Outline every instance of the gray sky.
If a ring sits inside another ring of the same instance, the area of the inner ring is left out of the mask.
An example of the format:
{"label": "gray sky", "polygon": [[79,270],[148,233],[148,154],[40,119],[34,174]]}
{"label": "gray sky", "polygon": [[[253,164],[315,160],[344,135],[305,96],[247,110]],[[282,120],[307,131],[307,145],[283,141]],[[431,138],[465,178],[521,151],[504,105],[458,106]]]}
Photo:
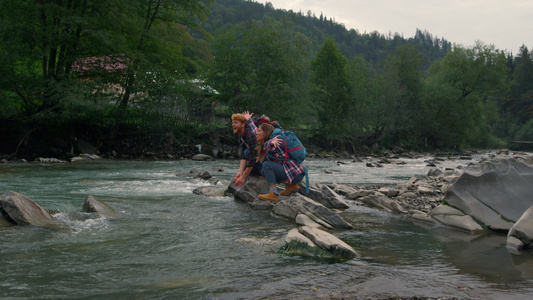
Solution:
{"label": "gray sky", "polygon": [[[357,29],[360,33],[377,31],[383,34],[398,33],[405,38],[413,37],[417,28],[427,31],[435,37],[443,37],[453,44],[458,44],[468,47],[473,46],[477,40],[490,44],[501,50],[507,50],[516,55],[521,45],[526,45],[531,51],[533,44],[533,0],[527,0],[269,0],[275,8],[301,12],[305,15],[310,9],[318,18],[321,13],[325,16],[345,25],[347,29]],[[267,3],[259,0],[255,0],[261,3]]]}

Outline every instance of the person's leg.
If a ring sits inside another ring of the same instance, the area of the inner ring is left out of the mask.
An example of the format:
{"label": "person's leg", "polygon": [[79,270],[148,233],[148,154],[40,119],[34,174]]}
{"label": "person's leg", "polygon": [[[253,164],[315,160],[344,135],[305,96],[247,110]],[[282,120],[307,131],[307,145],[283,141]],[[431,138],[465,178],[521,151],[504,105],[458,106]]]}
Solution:
{"label": "person's leg", "polygon": [[263,162],[262,171],[262,175],[266,178],[267,182],[270,186],[272,184],[274,185],[281,182],[285,181],[287,177],[284,169],[283,165],[275,162],[269,161],[265,161]]}
{"label": "person's leg", "polygon": [[291,184],[287,184],[284,191],[281,192],[280,195],[285,196],[291,195],[293,193],[298,191],[298,183],[300,183],[303,179],[305,175],[305,173],[300,173],[302,174],[298,174],[293,180]]}
{"label": "person's leg", "polygon": [[286,175],[282,164],[280,164],[270,161],[264,161],[262,168],[262,173],[266,180],[269,186],[269,193],[267,194],[257,195],[261,199],[276,202],[278,201],[278,195],[276,184],[285,180],[286,179]]}

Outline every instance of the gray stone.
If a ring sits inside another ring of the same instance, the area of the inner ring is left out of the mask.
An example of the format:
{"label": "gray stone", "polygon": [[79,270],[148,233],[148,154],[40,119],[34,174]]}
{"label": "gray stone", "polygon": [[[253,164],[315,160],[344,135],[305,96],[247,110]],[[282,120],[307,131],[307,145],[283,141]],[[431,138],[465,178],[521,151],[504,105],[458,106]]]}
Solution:
{"label": "gray stone", "polygon": [[[509,247],[513,247],[518,250],[530,248],[533,246],[532,242],[533,240],[533,206],[528,208],[524,213],[508,232],[507,240],[507,244]],[[515,239],[520,240],[521,244],[515,241]]]}
{"label": "gray stone", "polygon": [[432,215],[431,218],[435,219],[444,225],[457,229],[466,231],[472,233],[476,233],[484,230],[471,216],[467,215],[461,215],[463,216],[455,215]]}
{"label": "gray stone", "polygon": [[435,190],[433,188],[426,186],[420,185],[422,186],[418,186],[417,191],[420,194],[432,195],[435,194]]}
{"label": "gray stone", "polygon": [[444,199],[448,204],[457,208],[494,230],[509,230],[528,208],[533,205],[533,170],[530,166],[512,159],[495,159],[470,166],[448,190]]}
{"label": "gray stone", "polygon": [[265,180],[263,180],[256,176],[248,176],[245,182],[242,186],[238,187],[235,186],[235,182],[233,181],[230,183],[225,194],[229,194],[233,195],[236,200],[251,203],[253,203],[259,194],[264,194],[268,193],[269,189],[268,185]]}
{"label": "gray stone", "polygon": [[82,161],[95,160],[99,159],[101,158],[97,155],[95,154],[91,154],[83,153],[78,156],[74,157],[69,160],[72,162]]}
{"label": "gray stone", "polygon": [[527,247],[521,240],[514,236],[508,236],[507,239],[506,243],[507,247],[508,247],[515,250],[525,250]]}
{"label": "gray stone", "polygon": [[380,208],[386,210],[390,212],[401,213],[407,213],[407,211],[395,201],[378,192],[373,195],[366,196],[359,199],[359,200],[368,205],[372,207]]}
{"label": "gray stone", "polygon": [[105,203],[95,197],[91,195],[86,198],[86,199],[83,205],[82,210],[82,211],[92,213],[96,213],[104,217],[109,218],[118,217],[119,213]]}
{"label": "gray stone", "polygon": [[342,197],[326,185],[317,183],[309,183],[309,192],[307,195],[305,192],[305,186],[299,186],[299,192],[321,204],[329,208],[336,208],[341,209],[348,208],[348,205]]}
{"label": "gray stone", "polygon": [[356,190],[356,191],[351,193],[346,196],[347,199],[354,200],[359,198],[362,197],[366,196],[370,194],[370,192],[366,190]]}
{"label": "gray stone", "polygon": [[4,194],[2,198],[0,198],[0,211],[2,211],[7,219],[18,225],[33,225],[42,226],[51,224],[53,220],[52,216],[45,210],[31,199],[17,192],[10,191]]}
{"label": "gray stone", "polygon": [[296,224],[302,226],[316,227],[320,227],[321,225],[312,220],[311,218],[304,214],[297,214],[296,218],[295,219]]}
{"label": "gray stone", "polygon": [[67,163],[67,161],[62,160],[55,158],[44,158],[40,157],[36,159],[38,162],[45,163]]}
{"label": "gray stone", "polygon": [[352,258],[359,257],[359,254],[350,246],[341,240],[331,234],[319,229],[307,226],[303,226],[298,228],[299,232],[308,238],[316,245],[323,249],[333,253],[338,256]]}
{"label": "gray stone", "polygon": [[352,229],[353,226],[340,217],[340,216],[330,209],[319,203],[311,199],[300,194],[297,194],[279,201],[274,207],[272,211],[276,214],[287,217],[293,221],[299,213],[305,214],[317,223],[326,227],[330,227],[342,229]]}
{"label": "gray stone", "polygon": [[212,178],[212,175],[207,171],[203,171],[199,173],[196,176],[196,178],[207,179],[205,180]]}
{"label": "gray stone", "polygon": [[440,205],[436,207],[430,212],[430,215],[457,215],[461,216],[465,215],[464,212],[461,211],[455,208],[448,205]]}
{"label": "gray stone", "polygon": [[255,198],[250,205],[251,205],[252,209],[257,210],[272,210],[272,209],[274,205],[272,202],[266,200],[258,199],[260,198]]}
{"label": "gray stone", "polygon": [[292,241],[300,242],[301,243],[305,243],[310,247],[314,247],[318,246],[316,245],[307,237],[301,233],[298,229],[299,228],[295,228],[291,230],[290,230],[284,239],[286,243],[290,243]]}
{"label": "gray stone", "polygon": [[331,189],[336,193],[343,196],[347,196],[347,195],[357,191],[356,189],[350,186],[346,185],[341,185],[334,183],[333,182]]}
{"label": "gray stone", "polygon": [[194,195],[195,194],[200,195],[208,197],[224,197],[227,187],[223,186],[202,186],[204,187],[199,187],[193,190]]}
{"label": "gray stone", "polygon": [[435,177],[444,173],[442,170],[436,167],[434,167],[429,170],[427,175],[431,177]]}
{"label": "gray stone", "polygon": [[411,216],[414,220],[426,223],[434,224],[438,224],[438,222],[436,220],[429,216],[429,214],[421,211],[415,210],[414,209],[411,213]]}
{"label": "gray stone", "polygon": [[[5,216],[2,210],[0,210],[0,227],[9,227],[15,225],[6,215]],[[0,203],[5,200],[4,195],[2,194],[0,194]]]}

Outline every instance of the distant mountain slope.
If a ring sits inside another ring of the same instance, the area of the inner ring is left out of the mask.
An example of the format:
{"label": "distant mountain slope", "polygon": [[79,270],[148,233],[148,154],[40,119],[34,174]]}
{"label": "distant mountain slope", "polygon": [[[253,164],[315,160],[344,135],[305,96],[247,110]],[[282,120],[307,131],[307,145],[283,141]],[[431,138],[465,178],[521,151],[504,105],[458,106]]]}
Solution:
{"label": "distant mountain slope", "polygon": [[309,11],[305,13],[284,10],[274,8],[270,2],[264,4],[252,1],[238,0],[217,0],[213,6],[209,20],[203,23],[203,27],[212,34],[224,26],[237,24],[254,20],[264,20],[271,18],[278,20],[285,18],[291,18],[295,23],[294,30],[306,35],[312,43],[315,51],[319,49],[327,36],[333,36],[341,53],[349,59],[357,55],[363,56],[366,60],[372,63],[378,63],[386,58],[389,51],[393,51],[397,46],[407,43],[413,44],[421,53],[424,59],[424,66],[427,67],[435,60],[443,57],[451,48],[451,43],[443,38],[435,38],[428,32],[417,29],[413,37],[405,38],[396,33],[383,34],[376,31],[368,33],[361,33],[354,29],[348,29],[342,24],[336,22],[330,17],[321,15],[317,17],[313,12]]}

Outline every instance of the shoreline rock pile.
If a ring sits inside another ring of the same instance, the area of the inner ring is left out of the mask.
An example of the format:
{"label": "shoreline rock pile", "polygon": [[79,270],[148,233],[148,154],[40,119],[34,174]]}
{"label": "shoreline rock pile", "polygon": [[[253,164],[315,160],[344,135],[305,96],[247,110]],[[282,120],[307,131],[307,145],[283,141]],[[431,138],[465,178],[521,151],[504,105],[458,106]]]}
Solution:
{"label": "shoreline rock pile", "polygon": [[[350,226],[332,225],[331,221],[325,221],[323,215],[337,214],[333,211],[350,207],[348,201],[354,201],[395,214],[403,214],[410,217],[415,221],[427,223],[475,234],[494,231],[508,234],[507,246],[512,249],[521,250],[533,247],[533,210],[533,180],[532,155],[520,153],[516,154],[501,153],[488,157],[464,167],[452,168],[443,170],[434,164],[426,176],[410,178],[406,183],[393,186],[379,187],[370,186],[361,188],[338,184],[324,185],[313,183],[309,194],[305,194],[305,186],[300,186],[299,195],[280,199],[280,203],[272,204],[257,198],[257,194],[267,192],[266,182],[255,179],[245,184],[244,188],[236,189],[230,184],[227,191],[234,195],[235,199],[247,202],[254,208],[271,210],[275,214],[294,221],[299,227],[287,235],[284,249],[293,250],[295,243],[323,249],[338,257],[338,252],[331,251],[328,247],[311,244],[305,237],[297,237],[296,232],[304,233],[303,226],[323,229],[324,232],[341,229],[350,230]],[[297,249],[297,254],[313,256],[314,252]],[[304,214],[311,223],[299,222]],[[321,209],[317,210],[315,205],[320,205]]]}
{"label": "shoreline rock pile", "polygon": [[391,213],[406,214],[411,216],[414,220],[432,224],[441,225],[473,234],[492,231],[508,234],[507,247],[516,250],[523,250],[533,247],[533,212],[533,156],[522,153],[511,154],[501,153],[483,159],[464,168],[442,170],[437,167],[433,167],[426,176],[419,178],[412,177],[406,183],[390,187],[368,187],[359,189],[343,185],[332,184],[333,190],[351,200],[359,201],[369,206],[385,210]]}

